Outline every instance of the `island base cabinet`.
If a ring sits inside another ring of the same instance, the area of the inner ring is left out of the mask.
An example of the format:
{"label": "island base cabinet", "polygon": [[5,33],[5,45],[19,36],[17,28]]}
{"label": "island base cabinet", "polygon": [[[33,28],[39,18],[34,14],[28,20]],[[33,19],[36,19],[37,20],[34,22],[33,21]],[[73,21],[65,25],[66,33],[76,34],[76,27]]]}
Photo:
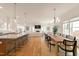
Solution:
{"label": "island base cabinet", "polygon": [[0,40],[0,55],[2,56],[7,54],[5,54],[6,52],[6,43],[4,41],[6,40]]}
{"label": "island base cabinet", "polygon": [[18,48],[23,46],[24,45],[24,41],[25,42],[28,40],[28,36],[27,38],[28,35],[23,35],[23,36],[16,38],[11,38],[13,39],[9,38],[3,39],[0,38],[0,56],[5,56],[9,55],[10,52],[17,49]]}

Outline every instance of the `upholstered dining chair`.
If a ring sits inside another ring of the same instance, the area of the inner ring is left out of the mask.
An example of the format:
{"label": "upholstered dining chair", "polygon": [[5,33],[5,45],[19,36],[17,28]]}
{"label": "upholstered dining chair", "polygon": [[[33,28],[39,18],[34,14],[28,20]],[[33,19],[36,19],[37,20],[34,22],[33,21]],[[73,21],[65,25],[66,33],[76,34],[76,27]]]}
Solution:
{"label": "upholstered dining chair", "polygon": [[55,42],[53,41],[53,37],[52,39],[49,35],[47,40],[48,42],[48,46],[50,49],[50,53],[51,51],[51,46],[55,46]]}
{"label": "upholstered dining chair", "polygon": [[61,33],[57,33],[57,35],[61,36]]}
{"label": "upholstered dining chair", "polygon": [[51,37],[46,34],[45,35],[45,39],[47,42],[48,46],[50,49],[51,52],[51,46],[55,46],[54,42],[53,42]]}
{"label": "upholstered dining chair", "polygon": [[73,40],[76,40],[76,37],[70,35],[66,35],[66,38]]}
{"label": "upholstered dining chair", "polygon": [[46,42],[47,40],[48,35],[44,33],[45,37]]}
{"label": "upholstered dining chair", "polygon": [[48,40],[46,40],[48,45],[49,48],[49,42],[51,41],[51,37],[49,36],[48,35],[46,39]]}
{"label": "upholstered dining chair", "polygon": [[72,52],[74,57],[75,55],[76,57],[76,53],[77,49],[75,48],[77,48],[76,44],[77,46],[77,41],[75,40],[72,41],[64,39],[63,42],[58,45],[59,47],[60,48],[65,51],[65,56],[67,56],[67,52]]}
{"label": "upholstered dining chair", "polygon": [[62,34],[62,37],[66,38],[67,36],[64,34]]}

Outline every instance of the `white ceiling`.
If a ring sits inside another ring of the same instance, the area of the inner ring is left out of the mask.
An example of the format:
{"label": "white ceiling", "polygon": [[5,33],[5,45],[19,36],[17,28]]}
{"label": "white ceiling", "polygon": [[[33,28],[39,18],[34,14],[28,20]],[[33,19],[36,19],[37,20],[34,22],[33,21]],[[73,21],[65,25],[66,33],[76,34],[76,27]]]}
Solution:
{"label": "white ceiling", "polygon": [[[75,3],[76,4],[71,3],[73,4],[63,3],[17,3],[15,7],[15,5],[11,3],[7,3],[6,5],[6,3],[2,3],[2,5],[0,2],[0,6],[4,7],[1,9],[0,10],[0,20],[2,20],[4,22],[8,21],[6,20],[7,18],[9,22],[9,19],[11,21],[15,15],[16,17],[17,24],[18,23],[22,25],[27,24],[27,23],[30,24],[39,24],[46,23],[52,21],[54,14],[53,13],[53,9],[56,8],[56,17],[57,15],[60,19],[61,18],[63,14],[64,14],[76,6],[79,5],[79,4]],[[15,9],[16,6],[16,11]]]}

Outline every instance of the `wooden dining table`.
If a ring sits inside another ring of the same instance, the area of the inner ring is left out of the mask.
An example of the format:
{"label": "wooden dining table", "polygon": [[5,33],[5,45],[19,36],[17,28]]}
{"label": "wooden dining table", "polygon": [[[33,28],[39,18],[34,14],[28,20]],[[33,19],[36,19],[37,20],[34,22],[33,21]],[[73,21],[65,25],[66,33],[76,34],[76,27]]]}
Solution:
{"label": "wooden dining table", "polygon": [[57,43],[59,43],[63,42],[63,39],[65,39],[61,36],[49,34],[48,35],[53,39],[51,40]]}
{"label": "wooden dining table", "polygon": [[[69,40],[71,40],[72,42],[72,40],[61,36],[57,35],[47,34],[53,39],[50,41],[55,42],[54,45],[55,43],[55,47],[57,47],[57,53],[59,53],[59,46],[58,45],[63,42],[64,39]],[[77,50],[75,51],[77,54]],[[77,47],[75,48],[77,49]]]}
{"label": "wooden dining table", "polygon": [[61,36],[57,35],[47,34],[53,39],[51,40],[57,43],[59,43],[63,42],[64,39],[69,40],[71,40],[72,42],[72,40]]}

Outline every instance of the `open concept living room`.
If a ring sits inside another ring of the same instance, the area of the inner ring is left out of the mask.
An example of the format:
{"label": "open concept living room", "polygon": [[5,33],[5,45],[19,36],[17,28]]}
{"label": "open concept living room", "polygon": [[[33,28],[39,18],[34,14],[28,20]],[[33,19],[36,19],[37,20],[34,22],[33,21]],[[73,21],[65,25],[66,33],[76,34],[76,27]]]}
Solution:
{"label": "open concept living room", "polygon": [[79,56],[79,3],[0,3],[0,56]]}

